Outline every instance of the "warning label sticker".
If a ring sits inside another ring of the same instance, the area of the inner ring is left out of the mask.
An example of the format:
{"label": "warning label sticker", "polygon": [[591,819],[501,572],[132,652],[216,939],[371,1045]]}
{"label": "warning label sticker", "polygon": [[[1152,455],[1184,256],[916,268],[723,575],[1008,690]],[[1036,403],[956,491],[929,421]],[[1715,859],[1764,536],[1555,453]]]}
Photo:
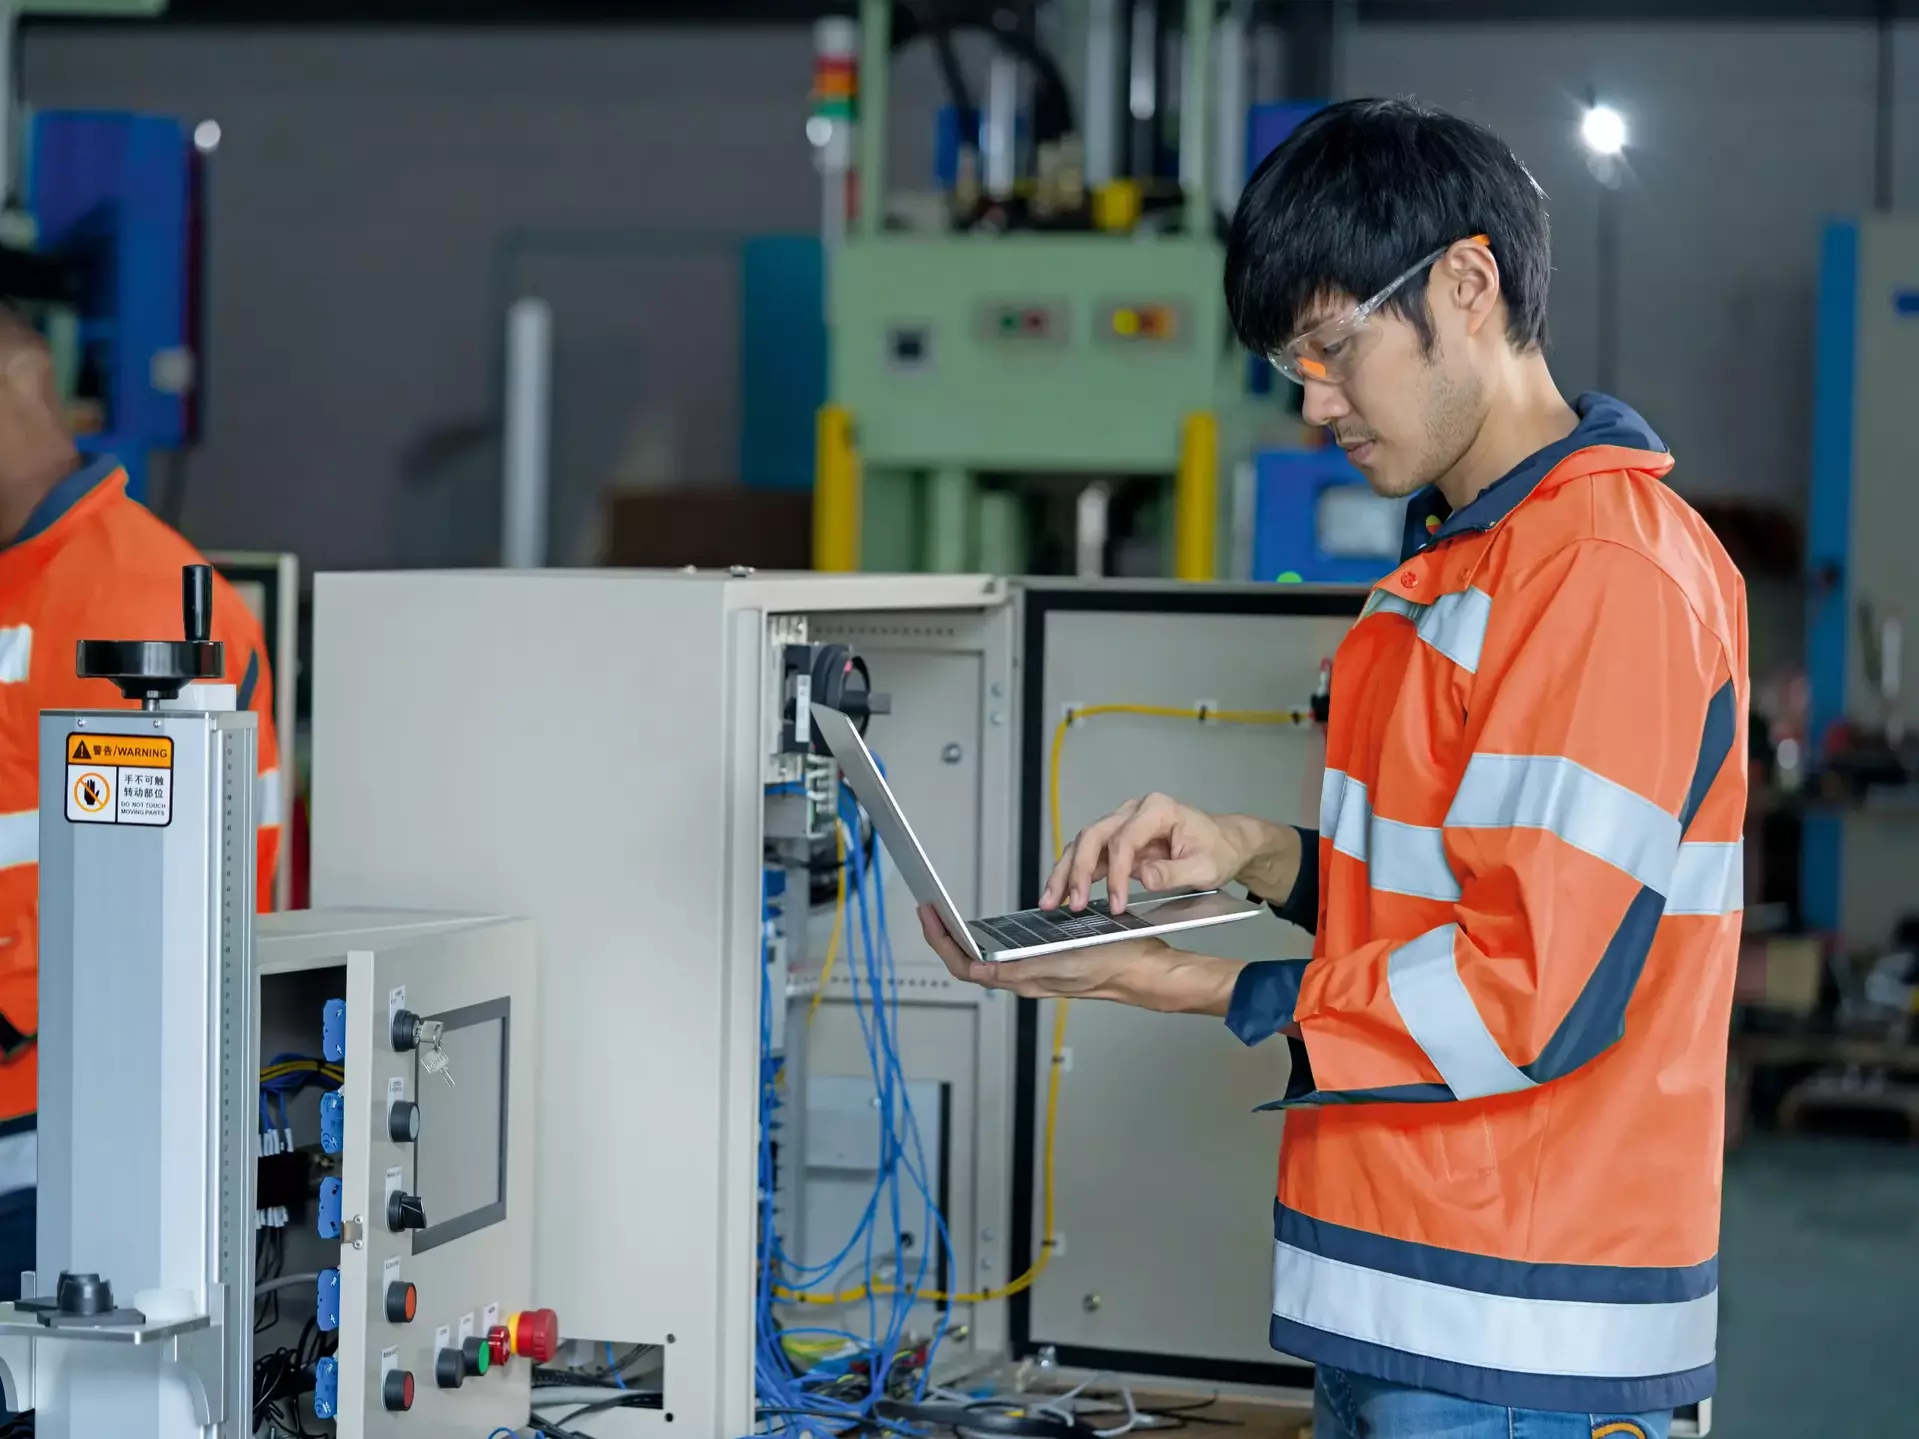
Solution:
{"label": "warning label sticker", "polygon": [[163,827],[171,823],[172,740],[167,737],[133,737],[72,734],[68,737],[66,818],[71,822]]}
{"label": "warning label sticker", "polygon": [[151,769],[172,769],[173,740],[166,736],[141,737],[71,734],[68,739],[68,764],[131,765]]}

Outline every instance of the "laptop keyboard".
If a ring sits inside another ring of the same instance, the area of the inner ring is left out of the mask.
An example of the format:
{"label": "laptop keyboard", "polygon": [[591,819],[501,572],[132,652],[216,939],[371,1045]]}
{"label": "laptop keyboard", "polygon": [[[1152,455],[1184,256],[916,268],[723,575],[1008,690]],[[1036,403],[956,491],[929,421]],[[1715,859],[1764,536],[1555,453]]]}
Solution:
{"label": "laptop keyboard", "polygon": [[970,927],[998,947],[1016,949],[1110,934],[1118,934],[1152,927],[1152,921],[1129,911],[1114,917],[1107,909],[1105,900],[1097,900],[1085,910],[1076,913],[1065,909],[1028,909],[987,920],[973,920]]}

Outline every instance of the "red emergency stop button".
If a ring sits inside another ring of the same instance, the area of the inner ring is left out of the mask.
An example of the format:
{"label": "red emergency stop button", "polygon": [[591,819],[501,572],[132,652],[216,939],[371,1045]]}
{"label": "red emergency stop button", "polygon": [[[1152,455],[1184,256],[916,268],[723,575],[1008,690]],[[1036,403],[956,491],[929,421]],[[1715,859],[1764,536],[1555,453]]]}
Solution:
{"label": "red emergency stop button", "polygon": [[509,1333],[513,1353],[540,1363],[547,1361],[557,1352],[559,1341],[559,1329],[556,1311],[548,1309],[517,1312],[509,1320]]}
{"label": "red emergency stop button", "polygon": [[486,1343],[490,1352],[492,1367],[496,1369],[503,1368],[510,1362],[512,1337],[508,1326],[496,1325],[487,1330]]}

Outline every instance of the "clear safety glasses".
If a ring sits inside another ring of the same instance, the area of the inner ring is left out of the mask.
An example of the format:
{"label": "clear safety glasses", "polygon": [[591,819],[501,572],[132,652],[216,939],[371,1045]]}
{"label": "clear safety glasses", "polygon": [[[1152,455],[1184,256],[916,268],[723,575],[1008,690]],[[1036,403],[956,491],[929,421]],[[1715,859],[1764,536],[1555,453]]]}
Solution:
{"label": "clear safety glasses", "polygon": [[[1410,281],[1426,272],[1453,247],[1448,244],[1421,259],[1381,290],[1345,314],[1326,321],[1288,342],[1281,350],[1267,357],[1277,371],[1302,387],[1308,382],[1342,384],[1350,377],[1378,330],[1367,323],[1377,310]],[[1490,243],[1487,235],[1474,235],[1467,242],[1484,246]]]}

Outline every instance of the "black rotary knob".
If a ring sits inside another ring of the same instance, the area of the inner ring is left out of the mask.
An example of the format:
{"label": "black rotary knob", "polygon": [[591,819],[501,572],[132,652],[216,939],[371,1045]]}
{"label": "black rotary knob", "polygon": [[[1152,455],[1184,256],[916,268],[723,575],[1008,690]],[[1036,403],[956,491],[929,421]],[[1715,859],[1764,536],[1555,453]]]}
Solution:
{"label": "black rotary knob", "polygon": [[384,1408],[390,1412],[403,1412],[411,1409],[414,1398],[414,1378],[410,1371],[394,1369],[386,1372],[382,1385],[382,1397]]}
{"label": "black rotary knob", "polygon": [[223,673],[223,645],[211,640],[212,612],[212,570],[205,565],[183,568],[183,639],[178,641],[152,640],[80,640],[76,647],[76,675],[84,679],[105,679],[116,685],[127,700],[140,700],[148,708],[177,696],[184,687],[197,681],[220,679]]}
{"label": "black rotary knob", "polygon": [[413,1283],[402,1281],[392,1281],[386,1288],[384,1300],[385,1315],[389,1322],[397,1324],[412,1322],[417,1312],[417,1293]]}
{"label": "black rotary knob", "polygon": [[388,1110],[387,1125],[390,1139],[395,1143],[408,1144],[417,1141],[420,1129],[420,1116],[418,1103],[407,1100],[396,1100],[390,1103]]}
{"label": "black rotary knob", "polygon": [[437,1385],[444,1389],[460,1388],[466,1373],[464,1359],[460,1350],[448,1347],[440,1349],[436,1357],[435,1374]]}
{"label": "black rotary knob", "polygon": [[389,1197],[387,1207],[387,1221],[390,1230],[397,1233],[411,1229],[416,1230],[426,1228],[426,1218],[423,1203],[419,1197],[395,1190]]}

